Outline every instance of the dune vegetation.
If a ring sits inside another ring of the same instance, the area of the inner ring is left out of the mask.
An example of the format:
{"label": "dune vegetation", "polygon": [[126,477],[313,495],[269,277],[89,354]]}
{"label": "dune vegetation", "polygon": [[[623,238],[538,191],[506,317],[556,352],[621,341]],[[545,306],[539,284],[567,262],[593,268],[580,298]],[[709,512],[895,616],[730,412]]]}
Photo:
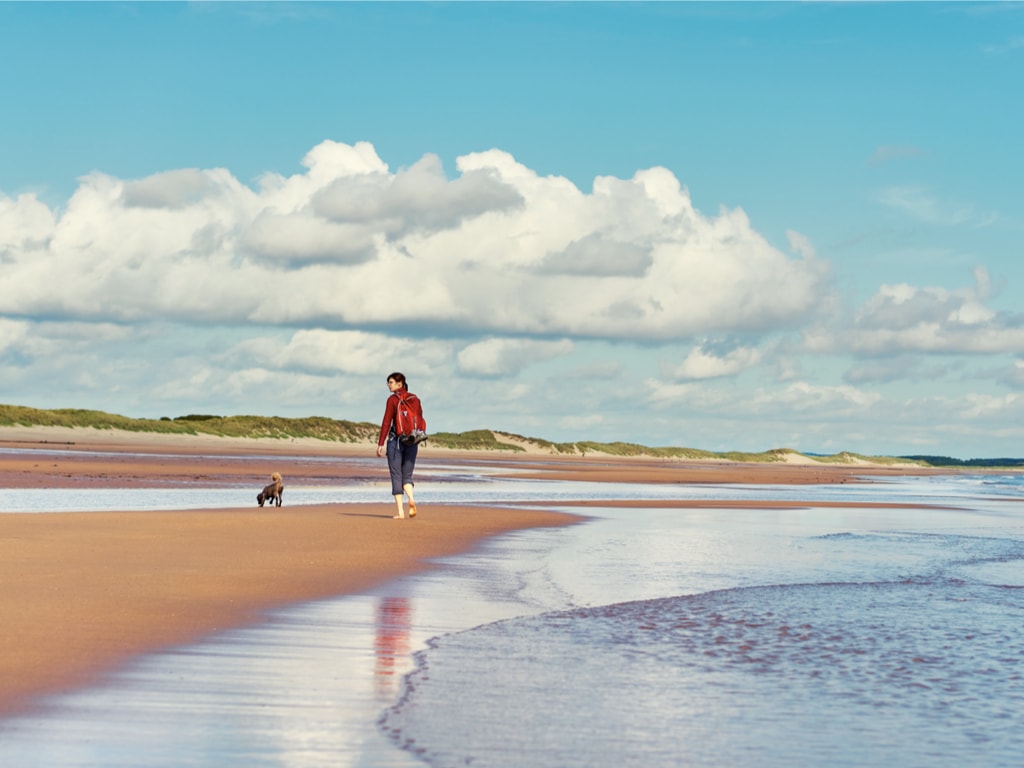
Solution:
{"label": "dune vegetation", "polygon": [[[344,443],[374,443],[380,426],[374,423],[337,420],[318,416],[291,418],[248,415],[226,416],[199,414],[153,419],[139,419],[94,410],[65,408],[46,410],[14,405],[0,405],[0,426],[41,426],[191,435],[207,435],[240,438],[279,439],[307,438]],[[478,429],[460,433],[444,432],[430,433],[430,446],[446,449],[522,453],[539,451],[555,455],[582,456],[597,454],[620,457],[650,457],[681,460],[701,460],[768,463],[799,460],[833,464],[919,464],[925,466],[949,466],[958,461],[947,457],[897,457],[867,456],[846,452],[830,455],[804,454],[792,449],[778,448],[759,453],[733,452],[716,452],[684,447],[652,447],[626,442],[597,442],[593,441],[557,442],[486,429]],[[1000,466],[1020,466],[1023,461],[1006,459]],[[991,460],[985,460],[984,466],[994,466]]]}

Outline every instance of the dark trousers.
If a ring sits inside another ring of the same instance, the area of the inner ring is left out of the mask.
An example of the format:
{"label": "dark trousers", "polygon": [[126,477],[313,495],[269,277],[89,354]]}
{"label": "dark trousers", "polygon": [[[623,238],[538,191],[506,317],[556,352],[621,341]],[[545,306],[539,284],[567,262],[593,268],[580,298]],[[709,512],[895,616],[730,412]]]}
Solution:
{"label": "dark trousers", "polygon": [[386,449],[387,460],[392,486],[392,494],[396,496],[403,494],[403,484],[413,484],[412,478],[418,451],[418,445],[402,445],[397,438],[388,438]]}

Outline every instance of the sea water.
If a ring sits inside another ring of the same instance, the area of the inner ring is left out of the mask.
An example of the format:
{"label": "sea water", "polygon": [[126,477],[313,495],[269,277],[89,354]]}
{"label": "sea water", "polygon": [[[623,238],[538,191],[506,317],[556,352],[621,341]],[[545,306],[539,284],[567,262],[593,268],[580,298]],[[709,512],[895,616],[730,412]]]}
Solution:
{"label": "sea water", "polygon": [[[905,504],[966,504],[976,497],[1019,498],[1024,491],[1018,475],[957,477],[954,483],[940,476],[904,480],[842,484],[769,486],[752,484],[642,484],[510,479],[476,469],[424,461],[417,464],[418,477],[429,474],[429,480],[418,481],[417,498],[430,503],[459,504],[486,504],[544,502],[549,505],[581,499],[593,501],[626,499],[652,501],[722,500],[743,502],[771,498],[803,503],[840,501],[850,503],[889,499],[888,490],[898,488],[898,501]],[[138,511],[256,507],[256,490],[248,485],[226,483],[211,487],[109,488],[6,488],[0,496],[0,512],[45,513],[131,510]],[[366,503],[391,502],[390,483],[385,476],[375,480],[357,479],[335,484],[301,485],[287,484],[285,494],[286,506],[344,503]]]}
{"label": "sea water", "polygon": [[[565,528],[518,532],[489,541],[476,552],[439,562],[432,572],[395,582],[372,593],[302,605],[276,613],[262,626],[223,633],[203,643],[140,659],[95,688],[56,698],[38,713],[0,722],[0,765],[95,766],[571,766],[1019,766],[1024,752],[1024,644],[1018,635],[1024,614],[1024,496],[1019,475],[913,478],[858,487],[764,487],[752,492],[759,499],[803,499],[807,506],[793,509],[593,509],[583,523]],[[871,501],[936,503],[947,508],[871,508]],[[707,487],[690,493],[745,495],[750,489]],[[812,505],[839,496],[861,507],[831,508]],[[528,482],[520,487],[528,501],[538,489]],[[502,479],[502,499],[517,485]],[[596,494],[627,492],[587,485]]]}

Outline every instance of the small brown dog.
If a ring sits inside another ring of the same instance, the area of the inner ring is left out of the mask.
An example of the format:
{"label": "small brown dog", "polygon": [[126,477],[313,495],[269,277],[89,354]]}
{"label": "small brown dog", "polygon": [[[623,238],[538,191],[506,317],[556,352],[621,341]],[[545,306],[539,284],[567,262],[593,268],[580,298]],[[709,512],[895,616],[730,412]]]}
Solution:
{"label": "small brown dog", "polygon": [[275,472],[272,475],[272,483],[266,486],[257,496],[258,505],[262,508],[265,502],[270,502],[272,506],[276,505],[278,507],[282,506],[283,490],[283,485],[281,473]]}

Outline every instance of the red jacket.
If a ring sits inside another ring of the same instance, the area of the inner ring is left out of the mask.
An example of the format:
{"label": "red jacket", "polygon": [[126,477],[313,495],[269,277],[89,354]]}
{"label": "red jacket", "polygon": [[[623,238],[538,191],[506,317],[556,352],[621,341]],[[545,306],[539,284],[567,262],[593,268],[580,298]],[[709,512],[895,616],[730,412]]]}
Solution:
{"label": "red jacket", "polygon": [[[378,443],[378,447],[383,446],[385,444],[393,425],[398,404],[398,397],[396,393],[392,393],[388,398],[379,436]],[[415,402],[416,406],[416,410],[425,431],[426,423],[422,411],[422,405],[418,398]]]}

